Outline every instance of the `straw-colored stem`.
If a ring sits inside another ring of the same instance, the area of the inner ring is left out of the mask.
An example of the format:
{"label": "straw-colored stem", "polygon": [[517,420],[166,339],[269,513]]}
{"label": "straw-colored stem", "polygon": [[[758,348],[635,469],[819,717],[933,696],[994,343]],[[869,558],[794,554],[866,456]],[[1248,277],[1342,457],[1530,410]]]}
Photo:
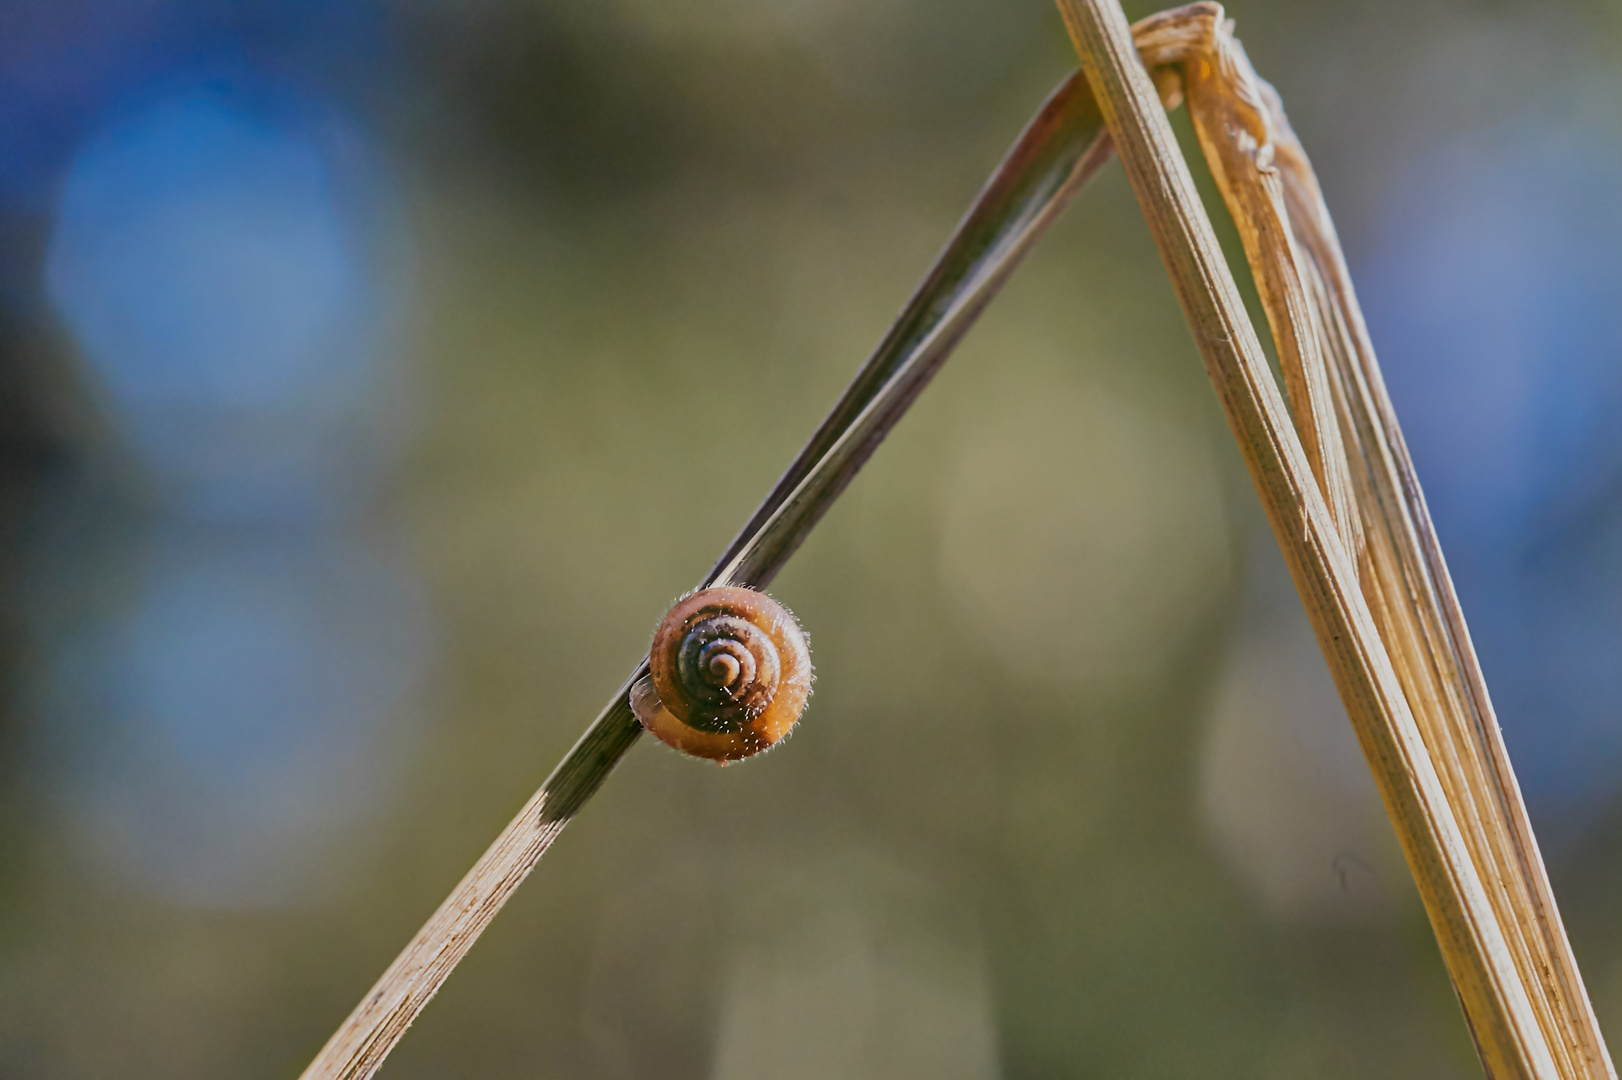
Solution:
{"label": "straw-colored stem", "polygon": [[[887,335],[760,507],[702,583],[763,587],[774,576],[900,418],[1037,239],[1109,154],[1109,142],[1085,82],[1074,76],[1055,91],[1002,162]],[[301,1080],[364,1080],[373,1074],[514,891],[633,744],[642,730],[627,701],[631,686],[649,671],[645,662],[639,666],[549,778],[506,827],[364,997],[304,1071]]]}
{"label": "straw-colored stem", "polygon": [[[1307,457],[1348,551],[1356,563],[1363,541],[1333,392],[1322,353],[1317,313],[1297,270],[1298,259],[1286,209],[1280,174],[1272,165],[1273,148],[1260,102],[1245,93],[1253,84],[1244,77],[1249,68],[1237,41],[1225,35],[1220,5],[1196,4],[1157,15],[1133,28],[1141,50],[1149,28],[1164,23],[1202,32],[1180,35],[1187,50],[1174,64],[1183,84],[1188,111],[1217,185],[1240,233],[1276,346],[1285,389]],[[1216,47],[1218,39],[1233,43],[1227,50]]]}
{"label": "straw-colored stem", "polygon": [[1133,27],[1140,51],[1164,84],[1168,70],[1179,75],[1202,150],[1238,228],[1276,341],[1287,394],[1317,477],[1356,564],[1363,593],[1495,912],[1522,983],[1561,1077],[1571,1080],[1612,1080],[1615,1074],[1563,928],[1452,585],[1369,340],[1332,221],[1309,160],[1288,122],[1279,94],[1256,74],[1220,5],[1206,1],[1163,13]]}
{"label": "straw-colored stem", "polygon": [[1305,260],[1306,285],[1318,308],[1332,374],[1341,384],[1347,445],[1358,448],[1350,459],[1368,541],[1363,569],[1364,591],[1461,824],[1478,870],[1503,925],[1513,957],[1563,1078],[1574,1080],[1614,1080],[1616,1075],[1569,943],[1440,546],[1366,330],[1335,231],[1307,157],[1292,133],[1277,95],[1262,82],[1291,222]]}
{"label": "straw-colored stem", "polygon": [[1470,853],[1361,591],[1356,568],[1339,534],[1271,373],[1123,14],[1115,0],[1057,0],[1061,11],[1268,515],[1398,835],[1489,1074],[1496,1079],[1559,1076],[1507,947],[1503,929],[1471,862]]}

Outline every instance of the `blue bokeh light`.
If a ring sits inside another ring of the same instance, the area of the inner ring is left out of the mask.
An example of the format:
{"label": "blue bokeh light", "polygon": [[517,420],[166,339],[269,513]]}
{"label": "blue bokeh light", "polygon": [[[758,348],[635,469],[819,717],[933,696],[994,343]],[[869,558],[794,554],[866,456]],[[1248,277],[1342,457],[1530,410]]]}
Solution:
{"label": "blue bokeh light", "polygon": [[178,72],[113,104],[72,155],[62,180],[43,271],[43,291],[76,345],[77,383],[106,422],[103,434],[84,438],[85,477],[63,487],[41,526],[39,594],[30,616],[41,659],[34,714],[58,805],[105,862],[157,895],[186,904],[249,906],[295,902],[329,885],[335,849],[383,804],[410,746],[433,637],[418,581],[372,513],[400,449],[402,358],[395,325],[409,281],[400,264],[407,245],[382,160],[340,107],[302,88],[238,70],[229,80]]}
{"label": "blue bokeh light", "polygon": [[342,175],[339,163],[362,159],[340,125],[289,100],[247,101],[204,88],[159,99],[90,138],[65,179],[48,258],[48,293],[78,343],[104,406],[141,462],[203,513],[255,511],[312,498],[343,477],[332,456],[335,446],[358,439],[369,394],[377,394],[380,300],[367,250],[372,175]]}

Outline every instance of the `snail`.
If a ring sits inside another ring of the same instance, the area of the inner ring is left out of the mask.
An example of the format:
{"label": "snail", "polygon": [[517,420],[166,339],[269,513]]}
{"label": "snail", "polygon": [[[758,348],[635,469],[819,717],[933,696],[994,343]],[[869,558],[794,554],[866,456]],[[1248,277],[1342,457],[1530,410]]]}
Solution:
{"label": "snail", "polygon": [[637,682],[630,692],[630,704],[644,727],[663,742],[686,753],[727,764],[770,748],[787,736],[804,710],[813,674],[806,639],[790,611],[763,593],[743,587],[723,586],[700,590],[679,600],[657,628],[650,651],[650,674]]}

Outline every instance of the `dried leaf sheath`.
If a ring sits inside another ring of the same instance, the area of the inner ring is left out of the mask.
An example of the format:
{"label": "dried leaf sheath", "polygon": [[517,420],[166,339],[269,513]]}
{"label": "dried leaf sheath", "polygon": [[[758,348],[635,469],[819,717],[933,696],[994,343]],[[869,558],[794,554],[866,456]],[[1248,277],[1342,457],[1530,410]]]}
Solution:
{"label": "dried leaf sheath", "polygon": [[[1558,1076],[1598,1080],[1615,1074],[1570,950],[1447,570],[1371,345],[1331,220],[1309,161],[1286,120],[1278,93],[1255,74],[1219,5],[1199,4],[1145,20],[1133,29],[1146,63],[1177,65],[1202,148],[1243,241],[1278,347],[1286,385],[1307,454],[1357,568],[1360,587],[1442,785]],[[1157,35],[1173,45],[1156,48]],[[1356,516],[1342,516],[1349,501]]]}
{"label": "dried leaf sheath", "polygon": [[1309,162],[1289,126],[1276,92],[1263,83],[1289,214],[1309,291],[1318,311],[1330,373],[1345,404],[1344,434],[1369,544],[1363,568],[1364,591],[1453,804],[1472,808],[1459,816],[1479,869],[1506,929],[1516,959],[1564,1076],[1615,1078],[1616,1074],[1569,945],[1461,610],[1370,341],[1333,225]]}
{"label": "dried leaf sheath", "polygon": [[[1124,18],[1114,0],[1057,1],[1191,327],[1392,820],[1487,1067],[1494,1078],[1559,1076],[1497,912],[1491,902],[1361,589],[1358,569],[1348,552],[1269,369],[1232,277]],[[1216,4],[1185,8],[1186,15],[1220,16]]]}
{"label": "dried leaf sheath", "polygon": [[1286,390],[1310,464],[1348,551],[1356,558],[1362,547],[1361,529],[1335,402],[1322,352],[1318,312],[1302,281],[1279,172],[1271,166],[1274,149],[1254,76],[1242,50],[1230,35],[1231,48],[1215,45],[1221,22],[1220,7],[1196,4],[1150,17],[1133,26],[1134,38],[1148,65],[1162,64],[1181,75],[1183,93],[1203,151],[1224,200],[1238,226],[1278,352]]}

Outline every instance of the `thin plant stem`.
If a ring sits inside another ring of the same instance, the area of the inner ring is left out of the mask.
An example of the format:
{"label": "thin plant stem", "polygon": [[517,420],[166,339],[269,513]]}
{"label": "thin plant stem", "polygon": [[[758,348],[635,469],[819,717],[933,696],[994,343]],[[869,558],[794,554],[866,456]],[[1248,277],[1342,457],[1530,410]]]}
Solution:
{"label": "thin plant stem", "polygon": [[1359,451],[1350,457],[1368,539],[1364,592],[1393,654],[1402,656],[1397,668],[1450,798],[1467,827],[1466,839],[1508,936],[1507,940],[1564,1077],[1615,1080],[1616,1072],[1575,961],[1453,584],[1356,300],[1340,247],[1311,169],[1278,106],[1275,119],[1289,216],[1306,258],[1308,286],[1321,312],[1333,370],[1344,388],[1346,443]]}
{"label": "thin plant stem", "polygon": [[1558,1071],[1492,905],[1363,593],[1357,569],[1268,366],[1155,90],[1117,0],[1056,0],[1177,293],[1390,815],[1489,1075],[1498,1080],[1514,1077],[1555,1078]]}
{"label": "thin plant stem", "polygon": [[[1601,1080],[1615,1076],[1562,927],[1470,642],[1315,179],[1272,89],[1254,75],[1218,4],[1198,3],[1143,20],[1131,32],[1167,108],[1186,93],[1202,148],[1241,233],[1279,351],[1295,421],[1293,429],[1170,137],[1149,118],[1141,66],[1119,58],[1120,13],[1100,3],[1059,0],[1088,72],[1132,148],[1124,158],[1387,803],[1489,1074]],[[1030,246],[1111,151],[1111,136],[1080,74],[1057,89],[999,168],[882,343],[702,584],[767,584],[902,415]],[[646,666],[637,671],[306,1070],[305,1078],[370,1076],[489,921],[640,734],[625,697]]]}
{"label": "thin plant stem", "polygon": [[[1285,387],[1316,475],[1357,568],[1362,591],[1464,837],[1559,1075],[1567,1080],[1614,1080],[1615,1072],[1571,951],[1447,568],[1368,335],[1332,221],[1309,160],[1286,117],[1280,96],[1254,70],[1219,4],[1201,2],[1157,17],[1178,27],[1182,54],[1176,61],[1201,147],[1240,233],[1279,351]],[[1143,23],[1133,29],[1142,48]]]}
{"label": "thin plant stem", "polygon": [[[1109,154],[1109,141],[1091,95],[1078,74],[1054,91],[998,168],[885,338],[769,495],[700,585],[766,586],[916,398],[1036,240]],[[359,1080],[370,1078],[504,904],[643,731],[628,702],[629,688],[649,670],[643,661],[566,756],[367,993],[302,1074],[301,1080]]]}

